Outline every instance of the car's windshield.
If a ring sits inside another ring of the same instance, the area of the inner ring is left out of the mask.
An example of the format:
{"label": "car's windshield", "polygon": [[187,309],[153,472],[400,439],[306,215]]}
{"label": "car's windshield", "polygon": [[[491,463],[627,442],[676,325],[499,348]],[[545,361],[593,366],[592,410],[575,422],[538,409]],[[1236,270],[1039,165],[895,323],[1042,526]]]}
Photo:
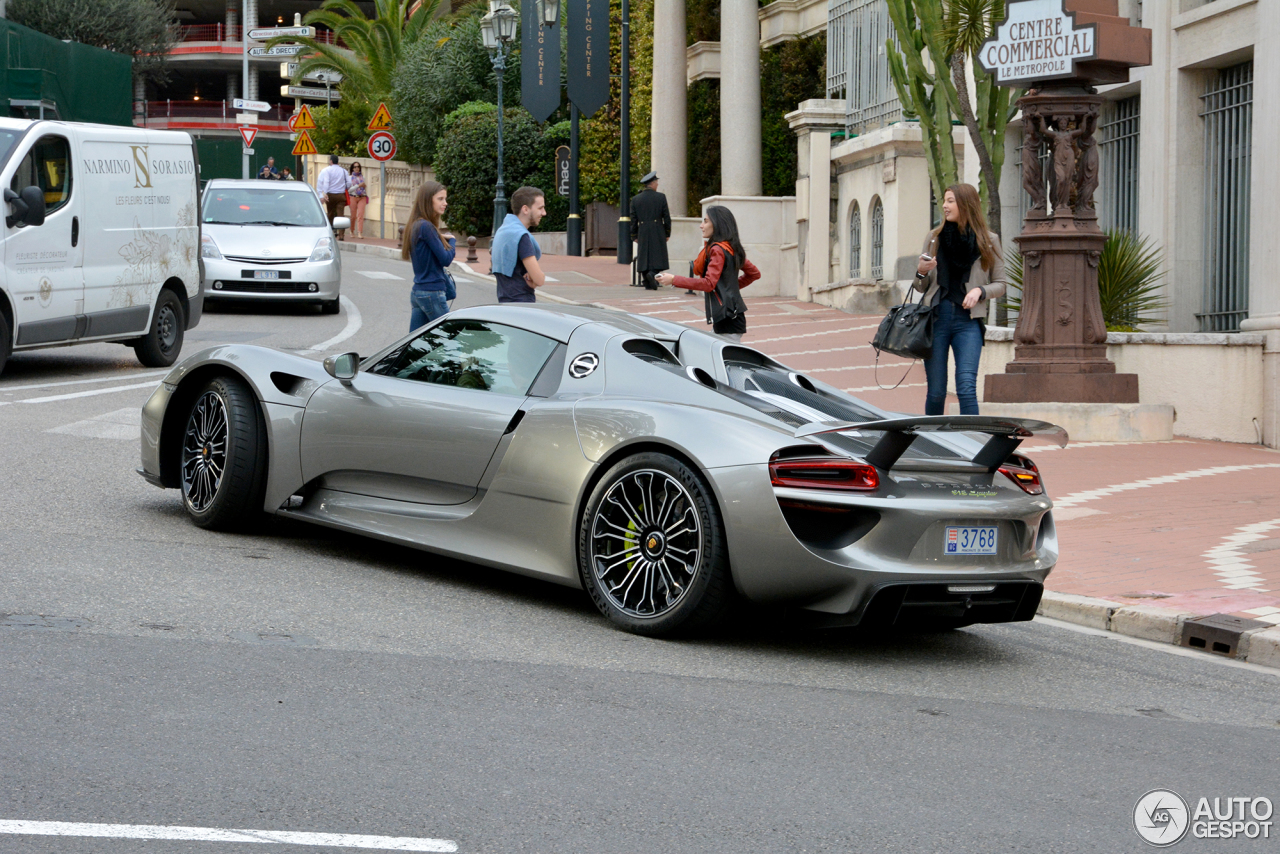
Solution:
{"label": "car's windshield", "polygon": [[304,190],[283,190],[275,188],[228,187],[211,189],[207,194],[203,212],[203,222],[210,224],[227,224],[318,227],[326,224],[326,219],[317,199],[312,192]]}

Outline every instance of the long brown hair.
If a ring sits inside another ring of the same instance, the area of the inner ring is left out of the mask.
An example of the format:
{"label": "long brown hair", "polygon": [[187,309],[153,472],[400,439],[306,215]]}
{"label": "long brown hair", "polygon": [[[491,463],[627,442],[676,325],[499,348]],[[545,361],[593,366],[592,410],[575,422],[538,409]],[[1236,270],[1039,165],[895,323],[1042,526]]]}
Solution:
{"label": "long brown hair", "polygon": [[[972,229],[976,236],[976,241],[983,270],[990,272],[996,259],[1000,254],[1000,247],[993,241],[982,210],[979,192],[973,185],[958,183],[948,187],[945,192],[951,192],[956,201],[958,212],[957,227],[963,232],[968,229]],[[946,223],[945,221],[931,232],[930,241],[935,241]]]}
{"label": "long brown hair", "polygon": [[420,188],[416,195],[404,233],[401,249],[402,260],[410,260],[412,256],[412,247],[419,228],[429,223],[439,235],[441,228],[440,215],[434,210],[433,199],[436,194],[446,189],[441,183],[434,181],[427,181]]}

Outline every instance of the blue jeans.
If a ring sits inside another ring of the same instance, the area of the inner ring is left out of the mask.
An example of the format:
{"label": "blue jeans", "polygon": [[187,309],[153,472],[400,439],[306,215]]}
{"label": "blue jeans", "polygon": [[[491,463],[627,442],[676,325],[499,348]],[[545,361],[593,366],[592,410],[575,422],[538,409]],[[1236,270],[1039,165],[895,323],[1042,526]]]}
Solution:
{"label": "blue jeans", "polygon": [[413,331],[442,316],[450,310],[443,290],[428,290],[414,288],[411,292],[411,318],[410,329]]}
{"label": "blue jeans", "polygon": [[979,414],[976,387],[977,374],[983,342],[982,325],[965,310],[944,298],[934,310],[932,355],[925,362],[927,389],[925,415],[943,415],[947,390],[947,368],[949,351],[955,351],[955,382],[961,414]]}

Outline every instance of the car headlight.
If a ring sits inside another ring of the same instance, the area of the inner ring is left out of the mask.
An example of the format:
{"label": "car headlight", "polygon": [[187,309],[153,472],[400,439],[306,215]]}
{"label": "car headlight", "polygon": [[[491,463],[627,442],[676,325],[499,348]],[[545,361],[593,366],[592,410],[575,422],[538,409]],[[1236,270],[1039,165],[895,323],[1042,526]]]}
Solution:
{"label": "car headlight", "polygon": [[222,260],[223,256],[212,237],[206,234],[201,234],[201,256],[207,259]]}
{"label": "car headlight", "polygon": [[332,260],[334,256],[333,245],[333,240],[329,237],[321,237],[317,242],[308,260],[310,262],[315,262]]}

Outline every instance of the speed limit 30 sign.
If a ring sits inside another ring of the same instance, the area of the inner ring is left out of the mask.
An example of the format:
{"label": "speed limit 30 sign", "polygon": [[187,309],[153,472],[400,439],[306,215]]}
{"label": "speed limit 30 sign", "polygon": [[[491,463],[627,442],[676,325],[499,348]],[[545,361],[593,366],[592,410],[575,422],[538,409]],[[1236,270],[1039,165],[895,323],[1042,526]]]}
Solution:
{"label": "speed limit 30 sign", "polygon": [[371,135],[368,141],[367,148],[370,157],[379,161],[387,161],[393,159],[396,152],[396,143],[392,134],[385,131],[380,131]]}

